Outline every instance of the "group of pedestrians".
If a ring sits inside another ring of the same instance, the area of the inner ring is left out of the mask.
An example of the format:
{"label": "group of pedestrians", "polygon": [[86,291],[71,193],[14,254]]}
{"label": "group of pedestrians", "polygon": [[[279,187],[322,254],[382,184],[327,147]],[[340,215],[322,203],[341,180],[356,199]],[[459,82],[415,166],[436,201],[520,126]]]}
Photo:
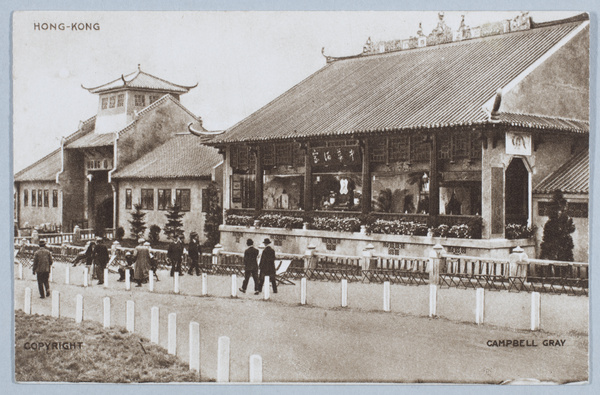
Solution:
{"label": "group of pedestrians", "polygon": [[91,241],[86,245],[84,253],[77,256],[72,266],[76,266],[78,262],[85,260],[86,265],[94,267],[93,268],[92,278],[98,279],[98,284],[101,285],[104,283],[104,270],[107,266],[110,258],[107,246],[103,242],[103,237],[97,237],[96,239]]}
{"label": "group of pedestrians", "polygon": [[[265,238],[263,241],[264,248],[261,255],[258,249],[254,247],[254,243],[252,239],[248,239],[246,243],[248,246],[244,253],[244,262],[245,276],[242,286],[239,290],[245,294],[250,277],[252,277],[254,282],[255,295],[259,295],[263,287],[266,275],[267,277],[268,275],[273,288],[273,293],[277,293],[277,287],[275,261],[275,250],[270,246],[271,242],[269,238]],[[260,263],[258,263],[258,258],[260,254]]]}

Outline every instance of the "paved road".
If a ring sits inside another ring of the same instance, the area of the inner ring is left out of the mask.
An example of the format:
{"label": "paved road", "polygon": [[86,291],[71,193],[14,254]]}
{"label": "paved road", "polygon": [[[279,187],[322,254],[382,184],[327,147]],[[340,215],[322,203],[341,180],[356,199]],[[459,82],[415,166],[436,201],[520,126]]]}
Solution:
{"label": "paved road", "polygon": [[[558,382],[581,381],[588,378],[588,347],[587,336],[575,334],[559,336],[541,332],[534,333],[419,317],[394,310],[390,313],[381,312],[383,286],[374,284],[349,284],[349,308],[339,309],[340,283],[309,282],[309,306],[299,306],[299,285],[281,287],[268,303],[250,293],[231,298],[231,278],[222,276],[209,276],[209,297],[200,297],[200,277],[182,276],[180,295],[171,294],[172,284],[167,272],[158,273],[162,280],[156,284],[156,293],[150,293],[146,286],[126,291],[123,283],[117,283],[115,273],[108,277],[109,288],[95,285],[87,288],[82,287],[81,267],[71,268],[71,285],[64,285],[64,265],[57,263],[52,288],[61,292],[61,316],[73,318],[75,311],[75,295],[84,295],[85,319],[102,322],[102,298],[109,295],[112,303],[111,316],[113,325],[125,326],[126,300],[134,300],[136,305],[136,332],[150,338],[150,310],[153,305],[160,308],[160,345],[167,347],[167,314],[177,312],[178,338],[177,353],[184,361],[188,360],[188,323],[193,320],[201,325],[201,372],[204,377],[214,379],[216,375],[217,338],[224,335],[231,337],[231,380],[238,382],[248,382],[249,355],[256,353],[263,357],[264,381],[271,382],[451,382],[498,383],[506,379],[529,378]],[[51,299],[38,299],[36,284],[30,270],[25,269],[25,280],[15,280],[15,309],[22,309],[25,287],[31,287],[33,296],[32,313],[51,314]],[[487,340],[518,339],[536,343],[537,347],[488,347]],[[566,339],[564,346],[544,347],[542,341],[555,338]],[[392,295],[401,293],[401,286],[392,285]],[[392,300],[392,306],[406,306],[406,302]],[[413,309],[419,314],[427,309],[424,305]],[[426,296],[428,287],[419,287]]]}

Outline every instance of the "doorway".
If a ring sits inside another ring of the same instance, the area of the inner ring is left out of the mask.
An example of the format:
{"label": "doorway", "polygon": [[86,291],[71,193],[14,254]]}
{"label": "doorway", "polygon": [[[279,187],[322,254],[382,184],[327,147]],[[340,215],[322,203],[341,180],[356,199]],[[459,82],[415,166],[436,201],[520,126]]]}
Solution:
{"label": "doorway", "polygon": [[527,168],[521,158],[514,158],[506,169],[505,176],[505,206],[506,224],[514,224],[527,225],[528,221],[529,205],[529,173]]}

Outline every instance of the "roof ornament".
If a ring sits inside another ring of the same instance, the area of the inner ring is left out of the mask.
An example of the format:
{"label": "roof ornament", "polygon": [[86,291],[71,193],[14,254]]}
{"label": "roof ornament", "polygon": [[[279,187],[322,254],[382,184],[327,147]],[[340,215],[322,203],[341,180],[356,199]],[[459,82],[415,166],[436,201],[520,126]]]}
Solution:
{"label": "roof ornament", "polygon": [[[325,57],[327,63],[331,63],[331,62],[335,61],[335,58],[330,56],[325,55],[325,49],[326,48],[322,47],[321,52],[322,56]],[[364,52],[364,49],[363,50]]]}
{"label": "roof ornament", "polygon": [[417,31],[417,35],[418,37],[422,37],[425,36],[423,32],[422,26],[422,22],[419,22],[419,26]]}
{"label": "roof ornament", "polygon": [[123,85],[126,86],[127,84],[126,80],[125,79],[123,74],[121,74],[121,78],[123,82]]}
{"label": "roof ornament", "polygon": [[437,25],[432,31],[429,35],[427,39],[427,45],[432,45],[450,42],[452,42],[453,35],[452,34],[452,29],[445,23],[444,18],[444,12],[439,12],[438,15],[439,20]]}
{"label": "roof ornament", "polygon": [[456,32],[455,40],[459,41],[465,39],[471,38],[471,28],[465,24],[465,15],[461,15],[461,20],[460,25]]}
{"label": "roof ornament", "polygon": [[[215,131],[195,130],[192,126],[193,122],[189,122],[187,126],[190,133],[199,137],[213,136],[218,135],[225,133],[225,131]],[[199,122],[202,127],[202,122],[200,118]]]}
{"label": "roof ornament", "polygon": [[499,121],[499,117],[500,109],[502,98],[502,90],[503,89],[499,88],[496,93],[492,109],[490,113],[490,121],[494,121],[498,122]]}
{"label": "roof ornament", "polygon": [[517,16],[510,21],[510,31],[512,31],[527,30],[531,28],[531,18],[528,14],[530,13],[528,12],[521,12],[521,14]]}

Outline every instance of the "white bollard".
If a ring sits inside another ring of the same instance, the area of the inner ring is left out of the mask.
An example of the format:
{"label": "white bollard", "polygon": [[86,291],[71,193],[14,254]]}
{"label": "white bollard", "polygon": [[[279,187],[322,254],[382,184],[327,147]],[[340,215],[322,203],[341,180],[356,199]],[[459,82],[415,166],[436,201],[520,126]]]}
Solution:
{"label": "white bollard", "polygon": [[189,369],[200,373],[200,331],[199,324],[195,322],[190,322],[189,325]]}
{"label": "white bollard", "polygon": [[59,291],[54,290],[53,292],[52,290],[52,317],[59,318],[60,316],[60,295]]}
{"label": "white bollard", "polygon": [[170,313],[168,316],[168,353],[172,355],[176,355],[176,347],[177,343],[176,336],[176,313]]}
{"label": "white bollard", "polygon": [[88,287],[88,269],[89,268],[85,267],[83,269],[83,285],[84,287]]}
{"label": "white bollard", "polygon": [[151,334],[150,339],[152,343],[158,344],[159,342],[159,307],[155,306],[151,308]]}
{"label": "white bollard", "polygon": [[126,269],[125,274],[125,286],[128,291],[131,289],[131,284],[130,271]]}
{"label": "white bollard", "polygon": [[49,277],[48,281],[50,282],[48,283],[52,283],[53,281],[53,268],[54,267],[50,266]]}
{"label": "white bollard", "polygon": [[433,284],[429,284],[429,317],[435,317],[437,314],[437,285]]}
{"label": "white bollard", "polygon": [[266,276],[264,277],[263,292],[263,299],[265,300],[269,300],[270,298],[270,276]]}
{"label": "white bollard", "polygon": [[154,272],[151,270],[149,270],[149,291],[152,292],[154,291]]}
{"label": "white bollard", "polygon": [[79,293],[76,297],[76,306],[75,319],[76,323],[81,323],[83,320],[84,311],[83,300],[83,296]]}
{"label": "white bollard", "polygon": [[534,331],[540,330],[541,324],[540,316],[541,314],[541,297],[539,292],[532,292],[531,297],[531,330]]}
{"label": "white bollard", "polygon": [[391,311],[391,295],[390,284],[389,280],[384,282],[383,295],[383,309],[386,313]]}
{"label": "white bollard", "polygon": [[104,287],[104,288],[108,288],[108,274],[109,272],[107,268],[105,268],[104,271],[104,282],[103,280],[104,284],[103,283]]}
{"label": "white bollard", "polygon": [[208,287],[207,283],[208,283],[207,279],[207,275],[206,273],[202,273],[201,278],[201,295],[203,296],[207,296],[208,294]]}
{"label": "white bollard", "polygon": [[23,279],[23,266],[21,262],[19,262],[18,269],[18,279],[21,280]]}
{"label": "white bollard", "polygon": [[482,288],[477,288],[476,291],[476,308],[475,312],[476,318],[475,320],[477,325],[483,324],[484,320],[484,289]]}
{"label": "white bollard", "polygon": [[31,310],[32,294],[31,288],[27,287],[26,286],[25,291],[24,310],[25,314],[31,314]]}
{"label": "white bollard", "polygon": [[103,300],[103,327],[106,328],[110,328],[111,314],[111,305],[110,298],[106,296]]}
{"label": "white bollard", "polygon": [[307,303],[307,282],[306,277],[303,277],[301,280],[301,302],[300,300],[301,305],[306,305]]}
{"label": "white bollard", "polygon": [[342,279],[341,282],[341,307],[347,307],[348,305],[348,284],[347,279]]}
{"label": "white bollard", "polygon": [[179,294],[179,273],[177,272],[174,273],[173,282],[173,291],[175,294]]}
{"label": "white bollard", "polygon": [[231,279],[231,296],[232,298],[236,298],[237,296],[237,276],[236,274],[232,274]]}
{"label": "white bollard", "polygon": [[229,337],[225,336],[218,337],[218,357],[217,378],[217,382],[229,382],[229,373],[230,365],[229,367],[230,351],[230,341]]}
{"label": "white bollard", "polygon": [[126,324],[126,328],[128,332],[133,333],[135,328],[135,305],[134,301],[130,300],[128,302],[127,300]]}
{"label": "white bollard", "polygon": [[65,270],[65,284],[68,285],[70,284],[70,264],[67,264]]}
{"label": "white bollard", "polygon": [[249,381],[252,383],[262,383],[262,357],[256,354],[250,356],[249,367],[250,365]]}

